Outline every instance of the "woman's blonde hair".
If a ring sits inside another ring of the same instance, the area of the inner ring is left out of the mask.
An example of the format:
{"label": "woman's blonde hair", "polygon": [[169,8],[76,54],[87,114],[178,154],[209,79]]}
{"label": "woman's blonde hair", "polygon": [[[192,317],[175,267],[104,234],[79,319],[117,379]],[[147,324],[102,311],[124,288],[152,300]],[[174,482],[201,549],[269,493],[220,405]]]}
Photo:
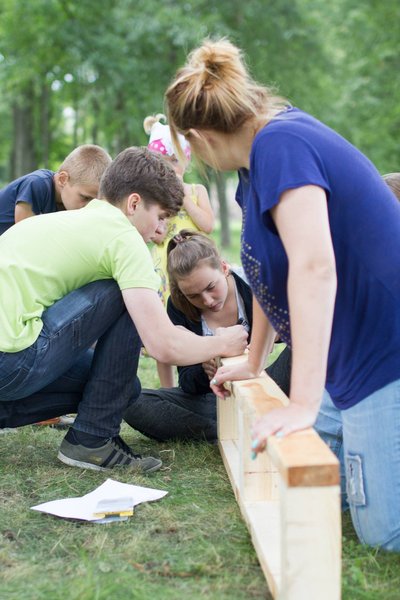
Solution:
{"label": "woman's blonde hair", "polygon": [[194,269],[204,264],[209,266],[214,269],[222,270],[222,264],[220,255],[214,242],[205,235],[197,231],[184,229],[177,234],[169,241],[167,249],[167,267],[170,289],[170,293],[173,304],[191,320],[200,321],[201,311],[193,305],[184,295],[179,288],[179,280],[184,278],[191,274]]}
{"label": "woman's blonde hair", "polygon": [[271,88],[261,85],[254,81],[248,72],[241,52],[242,51],[225,38],[214,41],[208,39],[204,40],[201,46],[190,53],[185,66],[178,70],[174,79],[165,92],[168,118],[173,138],[180,132],[186,135],[190,129],[200,130],[209,129],[225,133],[234,133],[249,119],[281,110],[288,106],[288,102],[283,98],[275,95]]}
{"label": "woman's blonde hair", "polygon": [[383,174],[383,178],[386,183],[391,189],[399,201],[400,199],[400,172],[393,172],[395,173],[391,173],[384,175]]}

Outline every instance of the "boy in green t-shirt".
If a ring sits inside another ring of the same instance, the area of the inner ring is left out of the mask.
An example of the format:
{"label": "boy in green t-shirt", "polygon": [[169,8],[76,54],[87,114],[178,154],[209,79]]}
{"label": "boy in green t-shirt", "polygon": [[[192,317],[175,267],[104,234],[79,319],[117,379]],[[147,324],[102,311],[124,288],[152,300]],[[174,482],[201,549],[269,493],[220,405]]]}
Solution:
{"label": "boy in green t-shirt", "polygon": [[182,204],[183,188],[171,167],[158,155],[143,148],[128,148],[119,154],[106,170],[100,182],[99,197],[80,210],[54,213],[23,221],[0,236],[0,427],[17,427],[68,413],[77,413],[77,417],[62,442],[58,456],[61,461],[72,466],[102,470],[120,466],[133,466],[144,472],[156,471],[162,462],[152,457],[143,458],[132,451],[118,435],[125,408],[133,405],[140,392],[140,383],[136,375],[142,342],[149,354],[161,362],[186,365],[208,360],[215,356],[240,354],[245,349],[247,334],[241,326],[229,328],[212,337],[201,337],[175,327],[168,318],[157,292],[159,283],[146,243],[158,232],[165,219],[176,214]]}

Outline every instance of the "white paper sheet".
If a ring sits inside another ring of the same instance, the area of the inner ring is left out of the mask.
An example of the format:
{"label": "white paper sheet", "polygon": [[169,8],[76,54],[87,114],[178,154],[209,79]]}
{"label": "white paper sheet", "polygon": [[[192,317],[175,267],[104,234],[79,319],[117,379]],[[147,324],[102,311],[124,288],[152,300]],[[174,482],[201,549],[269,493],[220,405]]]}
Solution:
{"label": "white paper sheet", "polygon": [[132,507],[144,502],[157,500],[165,496],[168,492],[166,491],[143,487],[119,482],[108,478],[103,484],[91,492],[81,497],[61,499],[48,502],[31,507],[31,509],[51,514],[59,517],[92,521],[100,521],[97,515],[95,517],[98,502],[102,500],[110,500],[114,501],[120,498],[125,499],[130,496],[133,502]]}

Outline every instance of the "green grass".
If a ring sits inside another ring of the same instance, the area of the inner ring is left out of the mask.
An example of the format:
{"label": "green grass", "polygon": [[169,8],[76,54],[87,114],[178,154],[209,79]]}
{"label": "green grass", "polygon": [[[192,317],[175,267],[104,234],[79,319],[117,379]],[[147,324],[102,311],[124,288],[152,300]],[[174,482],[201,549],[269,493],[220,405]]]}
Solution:
{"label": "green grass", "polygon": [[[229,248],[225,248],[221,250],[221,254],[223,258],[230,262],[234,264],[240,264],[240,239],[241,221],[236,221],[230,224],[231,236],[231,244]],[[211,236],[220,249],[220,231],[218,225],[211,235]]]}
{"label": "green grass", "polygon": [[85,494],[106,479],[106,474],[67,468],[56,460],[56,451],[64,433],[52,429],[28,427],[1,436],[0,557],[2,585],[0,595],[2,599],[103,599],[204,598],[266,598],[266,586],[219,457],[217,447],[209,444],[158,444],[149,441],[124,425],[123,438],[141,452],[163,457],[164,469],[150,477],[139,476],[129,471],[111,474],[116,480],[168,490],[168,495],[158,502],[139,505],[134,516],[126,522],[103,525],[67,521],[29,510],[30,506],[52,499]]}
{"label": "green grass", "polygon": [[[107,474],[66,467],[55,458],[64,433],[45,427],[25,427],[0,436],[0,600],[164,600],[187,599],[240,600],[265,599],[270,597],[245,525],[242,519],[216,446],[204,443],[179,443],[157,444],[123,424],[122,436],[137,451],[162,458],[164,465],[162,470],[150,476],[140,476],[128,470],[110,473],[110,477],[123,482],[165,489],[169,495],[157,502],[138,505],[134,515],[126,522],[102,525],[66,520],[29,510],[31,506],[57,498],[79,496],[87,493],[105,481]],[[343,517],[343,600],[398,600],[400,596],[400,556],[359,546],[348,514]],[[140,376],[145,387],[158,386],[154,360],[144,357],[140,361]]]}
{"label": "green grass", "polygon": [[[29,510],[32,505],[58,498],[84,495],[106,480],[106,474],[69,468],[58,461],[55,455],[64,433],[45,427],[26,427],[0,436],[0,599],[5,600],[107,600],[199,598],[246,600],[269,598],[268,591],[245,525],[242,520],[216,446],[204,443],[178,443],[160,444],[150,441],[124,424],[123,437],[139,452],[161,457],[164,463],[163,470],[148,477],[140,476],[128,470],[115,472],[109,475],[119,481],[168,490],[168,495],[157,502],[138,505],[134,516],[126,522],[101,525],[66,520]],[[400,556],[359,546],[348,515],[343,516],[343,600],[398,600],[400,596]],[[154,360],[142,357],[140,367],[140,375],[145,386],[153,386],[157,384]]]}

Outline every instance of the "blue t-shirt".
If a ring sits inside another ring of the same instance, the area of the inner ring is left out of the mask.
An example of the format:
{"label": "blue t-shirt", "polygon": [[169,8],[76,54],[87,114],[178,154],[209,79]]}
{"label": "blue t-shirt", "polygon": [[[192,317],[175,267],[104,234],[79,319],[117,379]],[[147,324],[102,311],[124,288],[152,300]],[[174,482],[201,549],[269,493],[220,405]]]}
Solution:
{"label": "blue t-shirt", "polygon": [[55,190],[53,180],[54,172],[46,169],[40,169],[16,179],[0,190],[0,235],[15,223],[15,207],[18,202],[24,202],[30,204],[34,213],[37,214],[56,212],[56,205]]}
{"label": "blue t-shirt", "polygon": [[326,191],[330,225],[336,261],[338,284],[328,362],[326,387],[337,407],[348,408],[387,384],[400,378],[400,204],[371,162],[360,152],[337,133],[302,111],[291,107],[268,124],[255,136],[250,157],[250,171],[240,172],[237,199],[243,210],[243,225],[241,258],[249,282],[260,304],[282,339],[290,346],[290,319],[287,294],[288,260],[269,210],[279,202],[280,197],[285,190],[311,185],[319,186]]}

